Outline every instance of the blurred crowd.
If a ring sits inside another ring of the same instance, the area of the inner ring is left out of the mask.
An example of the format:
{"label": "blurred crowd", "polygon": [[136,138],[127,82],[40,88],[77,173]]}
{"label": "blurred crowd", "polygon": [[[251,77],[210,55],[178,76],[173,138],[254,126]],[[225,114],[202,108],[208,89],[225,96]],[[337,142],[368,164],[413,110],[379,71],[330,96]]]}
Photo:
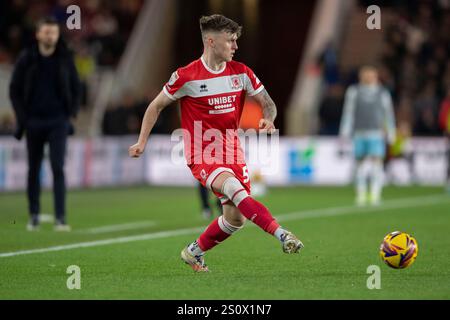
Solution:
{"label": "blurred crowd", "polygon": [[[110,104],[105,112],[102,124],[102,131],[104,135],[110,135],[114,136],[118,135],[139,134],[143,117],[150,102],[158,95],[161,88],[156,89],[149,89],[146,95],[138,98],[127,90],[122,96],[117,103]],[[164,112],[164,116],[158,118],[152,131],[152,133],[161,134],[167,134],[171,133],[173,129],[179,127],[177,109],[175,108],[167,108]]]}
{"label": "blurred crowd", "polygon": [[[419,136],[436,136],[442,134],[442,129],[439,124],[440,109],[450,101],[450,1],[423,1],[417,0],[405,1],[398,0],[394,1],[380,1],[381,11],[386,4],[394,15],[389,25],[383,21],[383,28],[385,32],[382,53],[374,63],[378,67],[381,81],[390,91],[393,97],[397,121],[403,127],[408,127],[411,134]],[[320,128],[320,134],[329,135],[337,135],[342,111],[345,88],[350,84],[357,82],[357,70],[341,70],[338,57],[339,50],[330,44],[324,50],[320,60],[325,79],[327,91],[319,108]],[[361,7],[366,9],[368,1],[360,0]]]}
{"label": "blurred crowd", "polygon": [[[0,64],[14,64],[21,50],[31,44],[34,40],[34,30],[36,22],[41,18],[47,16],[54,16],[62,26],[61,31],[64,39],[73,52],[76,66],[82,85],[82,107],[87,107],[89,103],[89,81],[99,69],[106,67],[116,67],[124,50],[144,0],[117,0],[113,1],[103,0],[11,0],[0,2]],[[66,22],[73,12],[67,13],[67,8],[72,5],[79,6],[81,13],[81,30],[69,30],[66,26]],[[0,114],[0,134],[10,134],[14,129],[14,117],[9,113]]]}
{"label": "blurred crowd", "polygon": [[66,40],[77,56],[82,74],[87,73],[88,65],[93,64],[103,66],[113,66],[117,64],[131,32],[138,14],[144,0],[117,0],[113,1],[101,0],[11,0],[9,1],[1,1],[0,8],[0,63],[13,63],[22,49],[33,41],[35,23],[44,16],[53,16],[58,20],[61,26],[66,26],[67,19],[71,16],[72,12],[67,13],[67,8],[72,5],[78,5],[81,11],[81,30],[73,30],[63,27],[62,32]]}
{"label": "blurred crowd", "polygon": [[[396,113],[397,123],[401,123],[406,132],[420,136],[431,136],[440,135],[442,131],[439,124],[446,121],[439,117],[441,107],[450,103],[450,6],[450,0],[431,1],[421,0],[374,1],[382,8],[388,8],[395,15],[391,23],[383,22],[383,29],[385,36],[381,54],[374,63],[379,69],[381,81],[392,93]],[[39,18],[48,15],[56,17],[63,27],[70,15],[66,11],[68,6],[75,4],[81,8],[81,30],[70,30],[62,28],[63,35],[75,55],[76,66],[83,86],[82,106],[88,105],[88,83],[97,70],[104,67],[116,67],[122,54],[144,0],[10,0],[0,2],[0,64],[13,64],[22,48],[30,44],[34,37],[34,25]],[[319,135],[337,135],[342,112],[345,89],[351,84],[357,82],[357,70],[343,70],[339,64],[339,48],[329,43],[319,58],[326,84],[326,90],[319,108]],[[138,97],[126,92],[118,102],[107,107],[103,122],[103,133],[109,135],[132,134],[138,133],[141,121],[147,105],[157,93],[152,88],[145,97]],[[155,128],[156,133],[167,133],[177,125],[177,110],[160,119]],[[0,115],[0,134],[10,133],[14,127],[14,119],[8,114]],[[359,0],[360,8],[365,9],[373,1]]]}

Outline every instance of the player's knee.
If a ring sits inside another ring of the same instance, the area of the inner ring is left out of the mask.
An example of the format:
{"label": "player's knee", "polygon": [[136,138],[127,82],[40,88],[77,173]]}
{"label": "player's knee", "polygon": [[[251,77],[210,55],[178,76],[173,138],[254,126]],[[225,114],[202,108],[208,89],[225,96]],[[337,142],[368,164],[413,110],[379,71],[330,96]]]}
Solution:
{"label": "player's knee", "polygon": [[223,184],[229,177],[235,177],[232,173],[225,171],[223,171],[214,179],[210,187],[213,191],[222,192]]}
{"label": "player's knee", "polygon": [[225,195],[234,203],[236,207],[238,206],[240,202],[249,196],[247,192],[244,187],[236,177],[232,176],[230,176],[224,181],[221,189],[221,193]]}
{"label": "player's knee", "polygon": [[224,218],[231,226],[237,229],[241,229],[243,226],[246,220],[246,218],[241,215],[241,217],[235,217],[231,219],[227,218]]}
{"label": "player's knee", "polygon": [[246,220],[246,219],[241,213],[237,207],[229,205],[225,205],[227,206],[224,206],[224,210],[223,214],[224,218],[228,223],[236,228],[241,228],[244,224]]}
{"label": "player's knee", "polygon": [[242,227],[245,223],[245,222],[247,219],[241,214],[237,215],[239,216],[234,217],[233,221],[230,223],[238,227]]}

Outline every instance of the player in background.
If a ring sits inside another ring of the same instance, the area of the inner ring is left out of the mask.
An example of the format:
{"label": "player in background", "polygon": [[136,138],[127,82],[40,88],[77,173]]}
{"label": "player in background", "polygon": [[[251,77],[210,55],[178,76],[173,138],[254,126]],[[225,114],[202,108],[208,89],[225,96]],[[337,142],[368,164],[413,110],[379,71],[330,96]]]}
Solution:
{"label": "player in background", "polygon": [[[207,188],[200,183],[198,183],[198,190],[200,198],[202,209],[202,217],[206,220],[210,220],[214,215],[213,211],[209,202],[209,192]],[[222,213],[222,205],[220,201],[217,197],[216,202],[216,203],[219,215],[223,214]]]}
{"label": "player in background", "polygon": [[[198,238],[182,250],[181,255],[182,260],[198,272],[207,272],[208,268],[204,260],[204,254],[243,227],[245,220],[249,219],[259,227],[279,240],[285,253],[297,253],[303,246],[302,242],[290,232],[280,227],[267,208],[250,196],[250,181],[237,134],[240,118],[246,95],[253,96],[262,106],[264,117],[259,123],[261,129],[273,132],[275,128],[273,123],[276,116],[276,106],[262,84],[250,68],[241,63],[232,60],[237,48],[237,40],[241,33],[241,27],[235,22],[221,15],[211,15],[200,18],[200,26],[204,49],[202,57],[174,72],[160,94],[150,103],[144,116],[138,142],[129,148],[129,156],[138,158],[144,151],[148,137],[155,122],[161,111],[175,100],[180,100],[182,127],[184,131],[185,154],[188,166],[195,178],[219,197],[223,205],[223,215],[215,219]],[[220,137],[216,137],[215,143],[219,144],[227,161],[210,162],[206,155],[206,150],[211,142],[201,139],[208,129],[220,133]],[[203,134],[198,141],[198,131]],[[230,153],[232,162],[228,161]]]}
{"label": "player in background", "polygon": [[[340,136],[345,139],[353,138],[354,155],[356,162],[356,205],[366,205],[368,202],[373,205],[377,205],[380,203],[383,184],[383,160],[385,156],[385,138],[390,145],[395,141],[395,121],[391,96],[389,92],[378,82],[378,73],[375,67],[365,66],[360,69],[359,76],[359,84],[350,86],[347,90],[345,95],[344,108],[340,128]],[[370,178],[370,192],[368,191],[369,183]]]}

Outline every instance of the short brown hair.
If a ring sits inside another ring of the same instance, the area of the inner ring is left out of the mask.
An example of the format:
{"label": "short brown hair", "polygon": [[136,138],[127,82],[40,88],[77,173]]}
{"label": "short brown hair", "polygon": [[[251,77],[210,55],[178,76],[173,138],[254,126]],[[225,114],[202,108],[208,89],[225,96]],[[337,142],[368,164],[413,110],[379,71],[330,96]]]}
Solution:
{"label": "short brown hair", "polygon": [[36,28],[35,26],[36,31],[38,31],[40,30],[42,26],[47,25],[56,26],[60,27],[58,22],[57,19],[51,16],[40,18],[36,24]]}
{"label": "short brown hair", "polygon": [[360,76],[365,73],[369,72],[373,72],[377,74],[378,74],[378,70],[376,66],[372,65],[364,65],[360,67],[359,72],[359,76]]}
{"label": "short brown hair", "polygon": [[233,34],[237,34],[238,37],[240,37],[242,31],[242,27],[238,23],[222,15],[218,14],[214,14],[209,16],[202,16],[200,19],[200,28],[203,35],[204,32],[211,31],[222,32],[222,31]]}

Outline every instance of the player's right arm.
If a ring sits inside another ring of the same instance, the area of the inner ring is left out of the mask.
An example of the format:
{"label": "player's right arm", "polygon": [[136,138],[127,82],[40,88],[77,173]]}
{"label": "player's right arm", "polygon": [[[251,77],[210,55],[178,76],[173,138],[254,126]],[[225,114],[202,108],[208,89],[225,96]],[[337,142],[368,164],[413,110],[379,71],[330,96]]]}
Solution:
{"label": "player's right arm", "polygon": [[137,143],[133,145],[129,148],[129,153],[130,157],[138,157],[143,153],[150,133],[157,120],[160,113],[167,106],[175,101],[180,99],[186,95],[185,84],[189,77],[188,76],[189,70],[185,68],[181,68],[172,73],[171,77],[157,97],[151,102],[146,111],[143,119],[141,129]]}
{"label": "player's right arm", "polygon": [[137,143],[129,147],[129,157],[138,157],[144,152],[148,137],[157,120],[160,113],[165,108],[173,102],[162,90],[157,97],[151,102],[147,108],[143,118],[142,124],[139,136]]}

